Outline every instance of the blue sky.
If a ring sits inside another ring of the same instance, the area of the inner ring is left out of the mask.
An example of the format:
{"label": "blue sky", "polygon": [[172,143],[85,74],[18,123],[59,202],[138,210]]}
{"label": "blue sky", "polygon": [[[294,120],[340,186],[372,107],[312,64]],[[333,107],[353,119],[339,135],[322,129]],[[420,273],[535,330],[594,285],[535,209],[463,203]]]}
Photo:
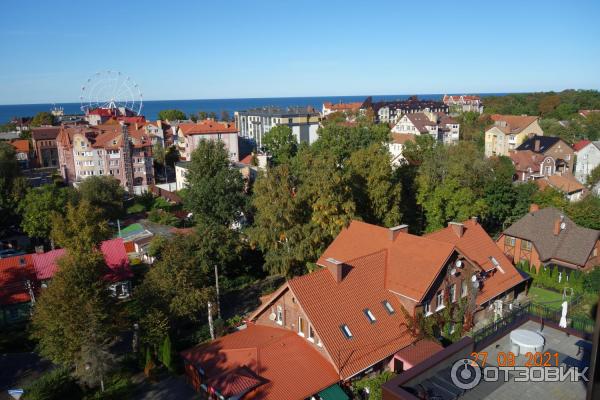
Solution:
{"label": "blue sky", "polygon": [[500,1],[289,1],[285,0],[219,1],[121,1],[104,0],[100,2],[55,0],[49,1],[2,0],[0,32],[0,104],[36,103],[78,101],[83,82],[98,70],[116,70],[128,74],[138,82],[146,99],[179,99],[340,95],[532,91],[572,88],[600,88],[600,26],[597,22],[600,6],[597,0],[565,1],[508,0]]}

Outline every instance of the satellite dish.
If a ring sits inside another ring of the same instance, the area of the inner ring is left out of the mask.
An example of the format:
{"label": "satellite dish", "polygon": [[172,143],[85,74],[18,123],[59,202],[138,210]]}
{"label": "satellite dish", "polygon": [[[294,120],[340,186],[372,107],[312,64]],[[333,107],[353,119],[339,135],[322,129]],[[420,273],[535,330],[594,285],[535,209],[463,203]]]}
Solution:
{"label": "satellite dish", "polygon": [[450,274],[454,276],[454,274],[455,276],[457,272],[455,268],[453,268],[450,270]]}
{"label": "satellite dish", "polygon": [[560,229],[563,230],[566,228],[566,223],[564,222],[563,221],[560,225]]}
{"label": "satellite dish", "polygon": [[471,279],[473,281],[471,282],[476,282],[477,280],[477,278],[474,274]]}
{"label": "satellite dish", "polygon": [[461,268],[463,264],[461,260],[456,260],[455,264],[456,268]]}

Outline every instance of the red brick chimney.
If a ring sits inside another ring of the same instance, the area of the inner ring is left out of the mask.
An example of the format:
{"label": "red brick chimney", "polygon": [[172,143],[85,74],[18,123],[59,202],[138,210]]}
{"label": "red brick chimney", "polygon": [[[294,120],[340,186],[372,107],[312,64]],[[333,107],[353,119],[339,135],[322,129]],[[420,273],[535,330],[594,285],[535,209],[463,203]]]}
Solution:
{"label": "red brick chimney", "polygon": [[464,233],[464,226],[462,223],[454,222],[450,222],[449,221],[448,226],[451,227],[454,232],[458,237],[462,237]]}
{"label": "red brick chimney", "polygon": [[554,223],[553,233],[555,236],[559,235],[559,234],[561,230],[560,225],[561,227],[561,221],[560,219],[556,219]]}
{"label": "red brick chimney", "polygon": [[538,205],[534,203],[533,202],[530,206],[529,212],[531,213],[535,212],[539,210],[539,205]]}
{"label": "red brick chimney", "polygon": [[333,277],[336,281],[336,283],[340,283],[342,281],[343,277],[343,268],[344,264],[340,261],[333,258],[327,258],[324,263],[327,269],[329,270]]}

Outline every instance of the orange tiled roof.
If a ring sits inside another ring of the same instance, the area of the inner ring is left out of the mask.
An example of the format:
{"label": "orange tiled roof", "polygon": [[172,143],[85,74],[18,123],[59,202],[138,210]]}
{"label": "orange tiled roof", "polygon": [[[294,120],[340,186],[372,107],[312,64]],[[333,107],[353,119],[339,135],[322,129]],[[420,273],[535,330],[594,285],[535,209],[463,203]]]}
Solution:
{"label": "orange tiled roof", "polygon": [[233,123],[225,122],[219,122],[211,120],[205,120],[195,123],[185,123],[179,124],[179,128],[184,135],[199,135],[203,134],[224,133],[237,133],[237,129]]}
{"label": "orange tiled roof", "polygon": [[434,240],[453,244],[465,256],[485,271],[489,271],[495,268],[490,257],[494,257],[499,264],[501,269],[499,269],[485,279],[476,299],[478,304],[482,304],[490,300],[513,287],[524,280],[522,276],[519,272],[492,239],[476,221],[472,220],[463,221],[464,231],[461,237],[456,234],[452,227],[448,227],[426,235],[429,238]]}
{"label": "orange tiled roof", "polygon": [[324,106],[329,109],[335,112],[336,111],[357,111],[361,107],[363,103],[362,102],[342,103],[338,103],[324,102]]}
{"label": "orange tiled roof", "polygon": [[440,351],[443,350],[443,346],[431,340],[423,339],[419,341],[414,343],[399,351],[396,355],[398,357],[414,366],[422,362],[435,354]]}
{"label": "orange tiled roof", "polygon": [[23,139],[18,139],[10,141],[12,142],[9,143],[15,148],[16,152],[21,153],[29,153],[30,150],[29,145],[29,140]]}
{"label": "orange tiled roof", "polygon": [[542,190],[549,185],[565,193],[570,194],[575,192],[584,190],[585,188],[582,184],[575,179],[570,176],[566,175],[552,175],[535,181]]}
{"label": "orange tiled roof", "polygon": [[415,141],[415,135],[409,134],[392,133],[392,142],[398,144],[404,144],[409,141]]}
{"label": "orange tiled roof", "polygon": [[31,300],[26,284],[28,280],[32,285],[36,280],[32,254],[26,254],[0,259],[0,305],[14,304],[27,302]]}
{"label": "orange tiled roof", "polygon": [[525,116],[509,115],[494,114],[490,117],[492,121],[497,122],[502,121],[506,122],[507,126],[505,127],[494,125],[495,127],[508,134],[513,134],[518,133],[539,119],[535,116],[531,116],[523,115]]}
{"label": "orange tiled roof", "polygon": [[306,398],[338,382],[340,378],[331,365],[318,351],[294,332],[286,329],[249,324],[247,328],[225,336],[213,341],[182,352],[182,357],[190,363],[204,370],[207,378],[206,383],[216,389],[227,398],[251,389],[243,398],[248,399],[296,400]]}

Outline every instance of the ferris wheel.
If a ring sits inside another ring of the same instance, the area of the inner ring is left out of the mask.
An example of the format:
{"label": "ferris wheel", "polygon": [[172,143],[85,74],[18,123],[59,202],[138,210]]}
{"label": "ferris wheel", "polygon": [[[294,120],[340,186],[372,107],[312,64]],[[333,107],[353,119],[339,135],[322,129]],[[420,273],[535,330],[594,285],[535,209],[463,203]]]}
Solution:
{"label": "ferris wheel", "polygon": [[96,72],[93,76],[89,77],[81,88],[81,93],[80,97],[81,105],[81,110],[86,113],[90,110],[99,108],[103,109],[107,109],[140,115],[143,103],[143,96],[137,83],[128,76],[118,71],[106,70],[108,71]]}

